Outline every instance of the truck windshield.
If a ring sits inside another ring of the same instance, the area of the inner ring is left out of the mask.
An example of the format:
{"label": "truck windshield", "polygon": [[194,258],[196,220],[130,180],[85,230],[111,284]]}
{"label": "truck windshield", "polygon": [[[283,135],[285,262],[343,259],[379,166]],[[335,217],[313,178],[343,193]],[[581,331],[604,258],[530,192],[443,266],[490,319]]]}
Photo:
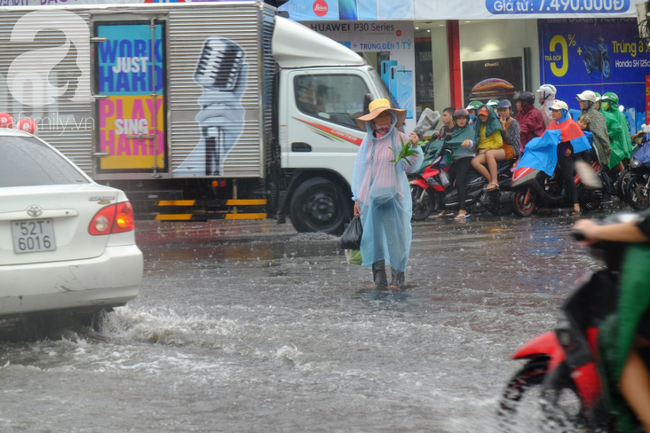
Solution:
{"label": "truck windshield", "polygon": [[359,129],[354,120],[363,114],[363,107],[364,95],[369,92],[367,85],[361,76],[350,74],[325,74],[313,75],[296,76],[295,83],[296,106],[302,113],[352,128]]}
{"label": "truck windshield", "polygon": [[59,155],[59,154],[37,139],[30,137],[0,136],[0,176],[0,187],[13,187],[46,185],[79,184],[89,183],[77,168]]}

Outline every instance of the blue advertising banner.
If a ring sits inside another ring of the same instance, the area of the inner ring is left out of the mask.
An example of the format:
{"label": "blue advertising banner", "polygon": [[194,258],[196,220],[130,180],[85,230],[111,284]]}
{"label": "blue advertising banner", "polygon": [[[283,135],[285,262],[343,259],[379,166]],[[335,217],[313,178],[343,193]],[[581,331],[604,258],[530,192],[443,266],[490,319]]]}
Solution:
{"label": "blue advertising banner", "polygon": [[579,14],[608,14],[624,12],[628,10],[630,6],[630,0],[529,0],[525,1],[517,0],[486,0],[485,5],[488,11],[492,14],[529,14],[533,13],[542,14],[568,14],[572,13]]}
{"label": "blue advertising banner", "polygon": [[645,121],[645,77],[650,65],[650,49],[645,41],[638,38],[636,19],[615,18],[611,19],[555,19],[538,21],[540,52],[540,74],[542,83],[554,85],[558,90],[557,98],[566,102],[570,108],[579,108],[575,96],[585,90],[591,90],[599,93],[612,92],[617,93],[621,105],[625,106],[625,112],[631,132],[636,132]]}

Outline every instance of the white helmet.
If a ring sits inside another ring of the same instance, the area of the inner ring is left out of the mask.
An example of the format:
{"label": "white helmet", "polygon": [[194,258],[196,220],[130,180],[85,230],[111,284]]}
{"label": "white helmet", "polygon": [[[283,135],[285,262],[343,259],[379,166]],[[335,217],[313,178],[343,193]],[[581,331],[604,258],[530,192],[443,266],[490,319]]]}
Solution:
{"label": "white helmet", "polygon": [[559,100],[555,100],[549,109],[552,110],[568,110],[569,109],[567,104],[563,101]]}
{"label": "white helmet", "polygon": [[550,96],[555,96],[557,92],[556,88],[552,85],[548,84],[543,84],[537,91],[538,95],[545,99],[549,97]]}
{"label": "white helmet", "polygon": [[589,101],[595,103],[597,102],[597,98],[594,92],[589,90],[585,90],[580,94],[578,94],[576,99],[579,101],[581,100],[584,101]]}

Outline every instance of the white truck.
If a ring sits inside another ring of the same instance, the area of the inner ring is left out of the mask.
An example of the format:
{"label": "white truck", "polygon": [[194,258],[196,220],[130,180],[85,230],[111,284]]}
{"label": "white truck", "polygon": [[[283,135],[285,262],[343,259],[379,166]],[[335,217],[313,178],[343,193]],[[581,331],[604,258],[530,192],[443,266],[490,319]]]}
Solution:
{"label": "white truck", "polygon": [[9,113],[16,128],[25,117],[37,121],[38,135],[59,149],[98,182],[125,190],[139,218],[176,220],[241,219],[276,217],[282,222],[288,214],[298,231],[341,232],[352,211],[350,186],[354,159],[363,135],[353,120],[362,114],[369,98],[390,97],[377,72],[353,51],[294,22],[277,16],[274,8],[261,2],[245,2],[75,6],[59,7],[0,7],[0,112]]}

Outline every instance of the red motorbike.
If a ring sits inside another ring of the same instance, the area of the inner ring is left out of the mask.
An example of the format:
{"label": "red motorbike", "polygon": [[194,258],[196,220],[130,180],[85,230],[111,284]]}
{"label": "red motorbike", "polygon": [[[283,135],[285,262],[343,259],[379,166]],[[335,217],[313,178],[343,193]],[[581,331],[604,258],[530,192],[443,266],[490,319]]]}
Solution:
{"label": "red motorbike", "polygon": [[[430,143],[421,169],[416,173],[411,174],[410,184],[413,210],[412,219],[417,221],[425,219],[434,211],[460,209],[460,203],[457,186],[451,182],[448,173],[450,166],[441,167],[441,163],[444,153],[444,141]],[[505,216],[511,213],[510,203],[510,190],[513,160],[498,162],[498,175],[500,190],[488,191],[484,190],[488,183],[482,175],[472,168],[468,174],[467,182],[464,186],[467,190],[466,206],[470,213],[481,213],[487,210],[495,216]]]}
{"label": "red motorbike", "polygon": [[[524,431],[521,424],[533,419],[548,431],[592,431],[613,432],[611,418],[604,406],[601,382],[595,361],[598,357],[598,342],[599,325],[611,314],[615,312],[618,294],[618,281],[626,244],[611,242],[600,242],[590,247],[592,254],[605,260],[606,269],[591,274],[578,286],[562,306],[562,316],[554,331],[545,333],[526,343],[512,355],[513,359],[527,361],[524,367],[515,374],[506,387],[501,397],[498,411],[504,431]],[[607,219],[604,223],[622,222],[638,216],[631,214],[619,214]],[[541,417],[532,415],[530,410],[541,411]],[[525,405],[526,401],[533,404],[531,408]],[[580,235],[576,232],[575,237],[579,239]]]}

